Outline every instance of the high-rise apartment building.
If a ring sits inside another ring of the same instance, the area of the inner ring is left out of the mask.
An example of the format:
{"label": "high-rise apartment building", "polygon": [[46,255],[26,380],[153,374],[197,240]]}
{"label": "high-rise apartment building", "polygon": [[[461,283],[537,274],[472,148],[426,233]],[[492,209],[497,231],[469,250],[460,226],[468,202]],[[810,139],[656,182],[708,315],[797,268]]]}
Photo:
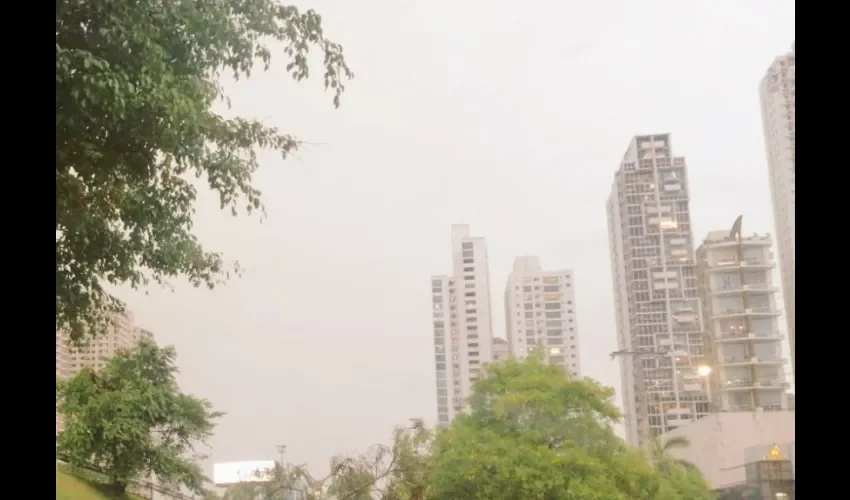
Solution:
{"label": "high-rise apartment building", "polygon": [[114,315],[110,324],[105,332],[87,340],[84,346],[69,348],[67,367],[69,376],[78,373],[84,366],[90,366],[99,371],[106,365],[108,358],[112,357],[121,349],[134,347],[143,337],[148,338],[149,332],[134,326],[132,314],[128,311],[122,314]]}
{"label": "high-rise apartment building", "polygon": [[670,134],[633,137],[617,172],[607,207],[611,262],[615,301],[617,334],[620,356],[625,429],[628,442],[634,446],[645,446],[649,439],[709,413],[707,384],[699,382],[697,371],[705,356],[704,337],[701,326],[691,230],[687,173],[685,158],[673,156]]}
{"label": "high-rise apartment building", "polygon": [[483,238],[470,236],[468,225],[453,225],[451,236],[453,268],[452,276],[433,276],[431,282],[437,392],[438,423],[448,424],[457,413],[465,409],[472,385],[479,375],[482,365],[492,361],[492,320],[487,249]]}
{"label": "high-rise apartment building", "polygon": [[540,348],[548,362],[562,367],[575,378],[581,373],[578,345],[578,333],[572,271],[568,270],[543,271],[538,257],[520,257],[515,259],[513,270],[509,275],[505,291],[505,304],[507,336],[511,351],[516,358],[523,358]]}
{"label": "high-rise apartment building", "polygon": [[[67,334],[62,331],[56,331],[56,374],[59,379],[73,376],[86,366],[91,366],[98,371],[106,365],[108,358],[112,357],[121,349],[135,347],[141,340],[154,341],[153,334],[148,330],[134,326],[132,314],[128,311],[122,314],[116,314],[105,332],[87,340],[82,347],[70,347]],[[59,433],[62,427],[61,417],[57,412],[56,419],[56,432]]]}
{"label": "high-rise apartment building", "polygon": [[728,231],[711,231],[696,252],[698,281],[704,322],[711,342],[711,364],[712,400],[719,412],[788,410],[786,391],[789,387],[784,370],[787,362],[781,355],[781,336],[778,326],[779,313],[774,299],[777,289],[772,280],[772,271],[776,267],[771,258],[771,237],[767,235],[755,235],[739,238]]}
{"label": "high-rise apartment building", "polygon": [[795,369],[795,142],[796,120],[795,93],[795,46],[793,43],[790,52],[775,59],[768,69],[760,85],[761,108],[776,231],[776,239],[791,356],[792,373]]}

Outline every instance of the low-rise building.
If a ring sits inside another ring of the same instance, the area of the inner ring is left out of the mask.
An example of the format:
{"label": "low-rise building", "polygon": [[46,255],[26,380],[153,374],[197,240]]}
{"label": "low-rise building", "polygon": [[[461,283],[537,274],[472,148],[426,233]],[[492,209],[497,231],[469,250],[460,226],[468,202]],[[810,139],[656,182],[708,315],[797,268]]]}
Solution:
{"label": "low-rise building", "polygon": [[[716,413],[666,433],[660,437],[662,442],[674,437],[686,437],[690,442],[689,446],[671,450],[671,455],[694,464],[702,473],[712,489],[719,490],[742,485],[747,483],[747,464],[752,463],[758,454],[764,452],[776,444],[784,445],[795,441],[795,412],[787,411],[736,412]],[[785,455],[792,456],[788,451],[782,451]]]}

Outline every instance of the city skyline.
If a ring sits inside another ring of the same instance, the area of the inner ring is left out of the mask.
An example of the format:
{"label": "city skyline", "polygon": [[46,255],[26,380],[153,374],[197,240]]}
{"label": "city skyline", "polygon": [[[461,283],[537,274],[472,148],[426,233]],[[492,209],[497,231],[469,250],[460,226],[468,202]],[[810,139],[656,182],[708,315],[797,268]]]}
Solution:
{"label": "city skyline", "polygon": [[[329,33],[344,43],[356,73],[339,111],[324,110],[319,89],[291,84],[276,67],[239,84],[223,83],[232,94],[233,114],[260,118],[310,144],[287,161],[260,153],[263,166],[254,177],[266,205],[265,221],[219,213],[219,199],[200,188],[195,226],[199,240],[229,261],[238,260],[245,274],[210,292],[174,279],[174,289],[115,290],[162,344],[174,344],[180,354],[180,388],[208,397],[226,413],[211,442],[216,460],[235,460],[277,455],[271,443],[287,443],[292,458],[322,472],[330,455],[387,441],[390,429],[411,417],[435,418],[433,330],[427,319],[431,300],[428,276],[451,271],[447,227],[463,221],[487,241],[493,295],[501,292],[515,256],[535,253],[547,268],[572,268],[578,288],[577,313],[583,374],[620,390],[618,364],[607,357],[616,347],[605,219],[601,205],[610,190],[611,176],[630,137],[641,132],[671,131],[676,149],[689,158],[694,238],[725,227],[739,214],[746,214],[748,231],[774,232],[757,89],[768,63],[787,49],[794,31],[792,4],[683,4],[599,5],[577,20],[561,6],[551,5],[543,17],[505,5],[487,5],[488,16],[480,16],[481,3],[451,6],[456,15],[445,26],[445,3],[408,7],[387,2],[380,6],[393,21],[367,30],[351,28],[354,19],[367,24],[362,7],[334,3],[320,9]],[[505,337],[503,300],[497,295],[492,302],[494,336]],[[496,62],[521,57],[529,62],[517,71],[502,71]],[[505,40],[507,29],[517,29],[517,39]]]}

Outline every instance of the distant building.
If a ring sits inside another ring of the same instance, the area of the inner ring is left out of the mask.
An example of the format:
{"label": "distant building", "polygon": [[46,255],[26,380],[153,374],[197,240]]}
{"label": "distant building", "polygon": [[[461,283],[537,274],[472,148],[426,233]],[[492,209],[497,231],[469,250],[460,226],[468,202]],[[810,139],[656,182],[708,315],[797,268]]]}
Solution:
{"label": "distant building", "polygon": [[739,238],[730,236],[730,230],[710,232],[696,252],[698,281],[700,292],[703,318],[711,344],[709,362],[712,367],[711,377],[714,408],[720,411],[775,411],[789,409],[785,393],[789,387],[785,374],[788,359],[783,359],[778,321],[780,314],[776,306],[777,287],[772,283],[772,271],[776,267],[771,258],[772,241],[769,235],[755,235]]}
{"label": "distant building", "polygon": [[795,412],[786,411],[768,412],[750,412],[717,413],[671,431],[659,437],[662,442],[673,437],[685,437],[691,442],[688,447],[674,449],[669,452],[677,458],[685,460],[695,465],[702,473],[712,489],[719,490],[739,486],[747,482],[747,464],[754,462],[754,449],[766,451],[776,443],[783,447],[783,454],[791,456],[788,444],[795,442]]}
{"label": "distant building", "polygon": [[505,339],[497,338],[493,338],[492,352],[493,356],[493,363],[501,362],[507,360],[510,356],[510,347],[509,343]]}
{"label": "distant building", "polygon": [[761,108],[776,232],[777,245],[791,355],[791,369],[795,372],[795,224],[796,119],[795,78],[796,59],[795,44],[792,43],[790,52],[776,58],[768,69],[760,84],[760,92]]}
{"label": "distant building", "polygon": [[581,370],[579,355],[579,334],[577,325],[574,282],[571,270],[561,270],[543,271],[537,257],[518,257],[508,278],[505,290],[505,303],[507,336],[511,354],[521,359],[538,349],[542,349],[544,357],[548,362],[562,367],[574,377],[580,376]]}
{"label": "distant building", "polygon": [[483,365],[492,361],[492,319],[487,249],[484,238],[471,236],[468,225],[453,225],[451,235],[453,269],[452,276],[433,276],[431,280],[432,298],[432,316],[434,337],[437,396],[438,424],[448,424],[457,413],[465,410],[472,386],[479,376]]}
{"label": "distant building", "polygon": [[134,347],[142,338],[149,338],[149,332],[140,328],[136,328],[133,323],[134,319],[132,313],[127,311],[122,314],[115,314],[106,331],[94,337],[85,340],[85,344],[81,347],[70,347],[68,355],[68,375],[72,376],[86,366],[90,366],[97,370],[105,368],[108,358],[113,356],[121,349]]}
{"label": "distant building", "polygon": [[[65,378],[73,376],[85,367],[90,365],[97,371],[105,367],[108,359],[116,354],[121,349],[134,347],[143,340],[154,341],[154,336],[150,331],[133,325],[133,314],[128,311],[114,315],[110,325],[105,332],[92,338],[86,339],[81,347],[73,347],[69,345],[69,338],[66,332],[57,330],[56,335],[56,378]],[[56,418],[56,430],[57,436],[62,428],[61,417],[57,411]]]}

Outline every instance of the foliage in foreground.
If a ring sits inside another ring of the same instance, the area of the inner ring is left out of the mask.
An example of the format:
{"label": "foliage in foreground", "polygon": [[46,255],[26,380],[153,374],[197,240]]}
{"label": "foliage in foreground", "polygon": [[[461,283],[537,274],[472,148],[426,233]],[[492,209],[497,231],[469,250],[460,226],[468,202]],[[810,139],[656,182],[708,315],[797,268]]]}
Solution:
{"label": "foliage in foreground", "polygon": [[490,365],[475,386],[469,413],[456,418],[452,424],[433,432],[416,419],[410,427],[396,429],[392,446],[377,446],[361,456],[335,458],[331,475],[321,480],[313,480],[303,468],[294,468],[290,475],[276,479],[277,485],[238,486],[227,500],[284,499],[279,493],[291,484],[296,476],[306,480],[309,500],[507,500],[526,499],[549,500],[711,500],[715,498],[697,469],[672,458],[668,452],[671,448],[688,445],[682,441],[658,442],[652,454],[628,448],[611,428],[620,416],[612,401],[613,391],[587,379],[569,379],[561,368],[549,365],[537,358]]}
{"label": "foliage in foreground", "polygon": [[[567,500],[706,500],[715,498],[698,471],[670,460],[659,466],[643,452],[630,449],[615,435],[611,426],[620,416],[612,403],[613,391],[588,380],[568,379],[561,369],[534,358],[523,361],[513,361],[489,366],[484,377],[476,383],[469,414],[458,416],[451,425],[433,434],[423,430],[416,434],[397,434],[393,451],[385,466],[358,469],[359,481],[366,470],[385,471],[373,476],[375,498],[386,500],[511,500],[522,499]],[[420,436],[418,441],[399,446],[405,436]],[[345,485],[345,475],[335,479],[336,484]]]}
{"label": "foliage in foreground", "polygon": [[334,92],[334,104],[338,106],[345,79],[352,77],[343,57],[342,48],[324,37],[320,15],[311,10],[304,12],[273,0],[201,0],[188,2],[149,0],[118,2],[110,0],[57,0],[56,13],[56,326],[69,332],[73,341],[103,329],[110,313],[123,308],[101,287],[103,281],[137,287],[183,275],[196,286],[212,286],[229,276],[220,254],[204,251],[191,231],[196,190],[187,177],[202,177],[220,197],[221,207],[250,212],[261,208],[260,192],[252,186],[252,175],[258,167],[256,149],[270,149],[286,156],[300,146],[295,138],[254,120],[224,117],[211,111],[215,102],[227,99],[218,81],[222,73],[247,78],[258,61],[267,69],[272,59],[268,42],[282,41],[288,72],[297,82],[308,77],[308,49],[317,47],[323,55],[324,85]]}
{"label": "foliage in foreground", "polygon": [[88,367],[69,379],[56,381],[58,409],[64,418],[65,427],[57,439],[57,452],[66,458],[71,465],[80,467],[95,466],[106,472],[116,492],[124,492],[133,480],[152,474],[168,484],[185,487],[199,493],[203,492],[205,478],[193,455],[195,445],[212,435],[215,420],[223,414],[214,411],[208,401],[180,392],[176,382],[176,354],[173,347],[161,348],[151,342],[142,342],[135,349],[121,351],[98,373]]}

